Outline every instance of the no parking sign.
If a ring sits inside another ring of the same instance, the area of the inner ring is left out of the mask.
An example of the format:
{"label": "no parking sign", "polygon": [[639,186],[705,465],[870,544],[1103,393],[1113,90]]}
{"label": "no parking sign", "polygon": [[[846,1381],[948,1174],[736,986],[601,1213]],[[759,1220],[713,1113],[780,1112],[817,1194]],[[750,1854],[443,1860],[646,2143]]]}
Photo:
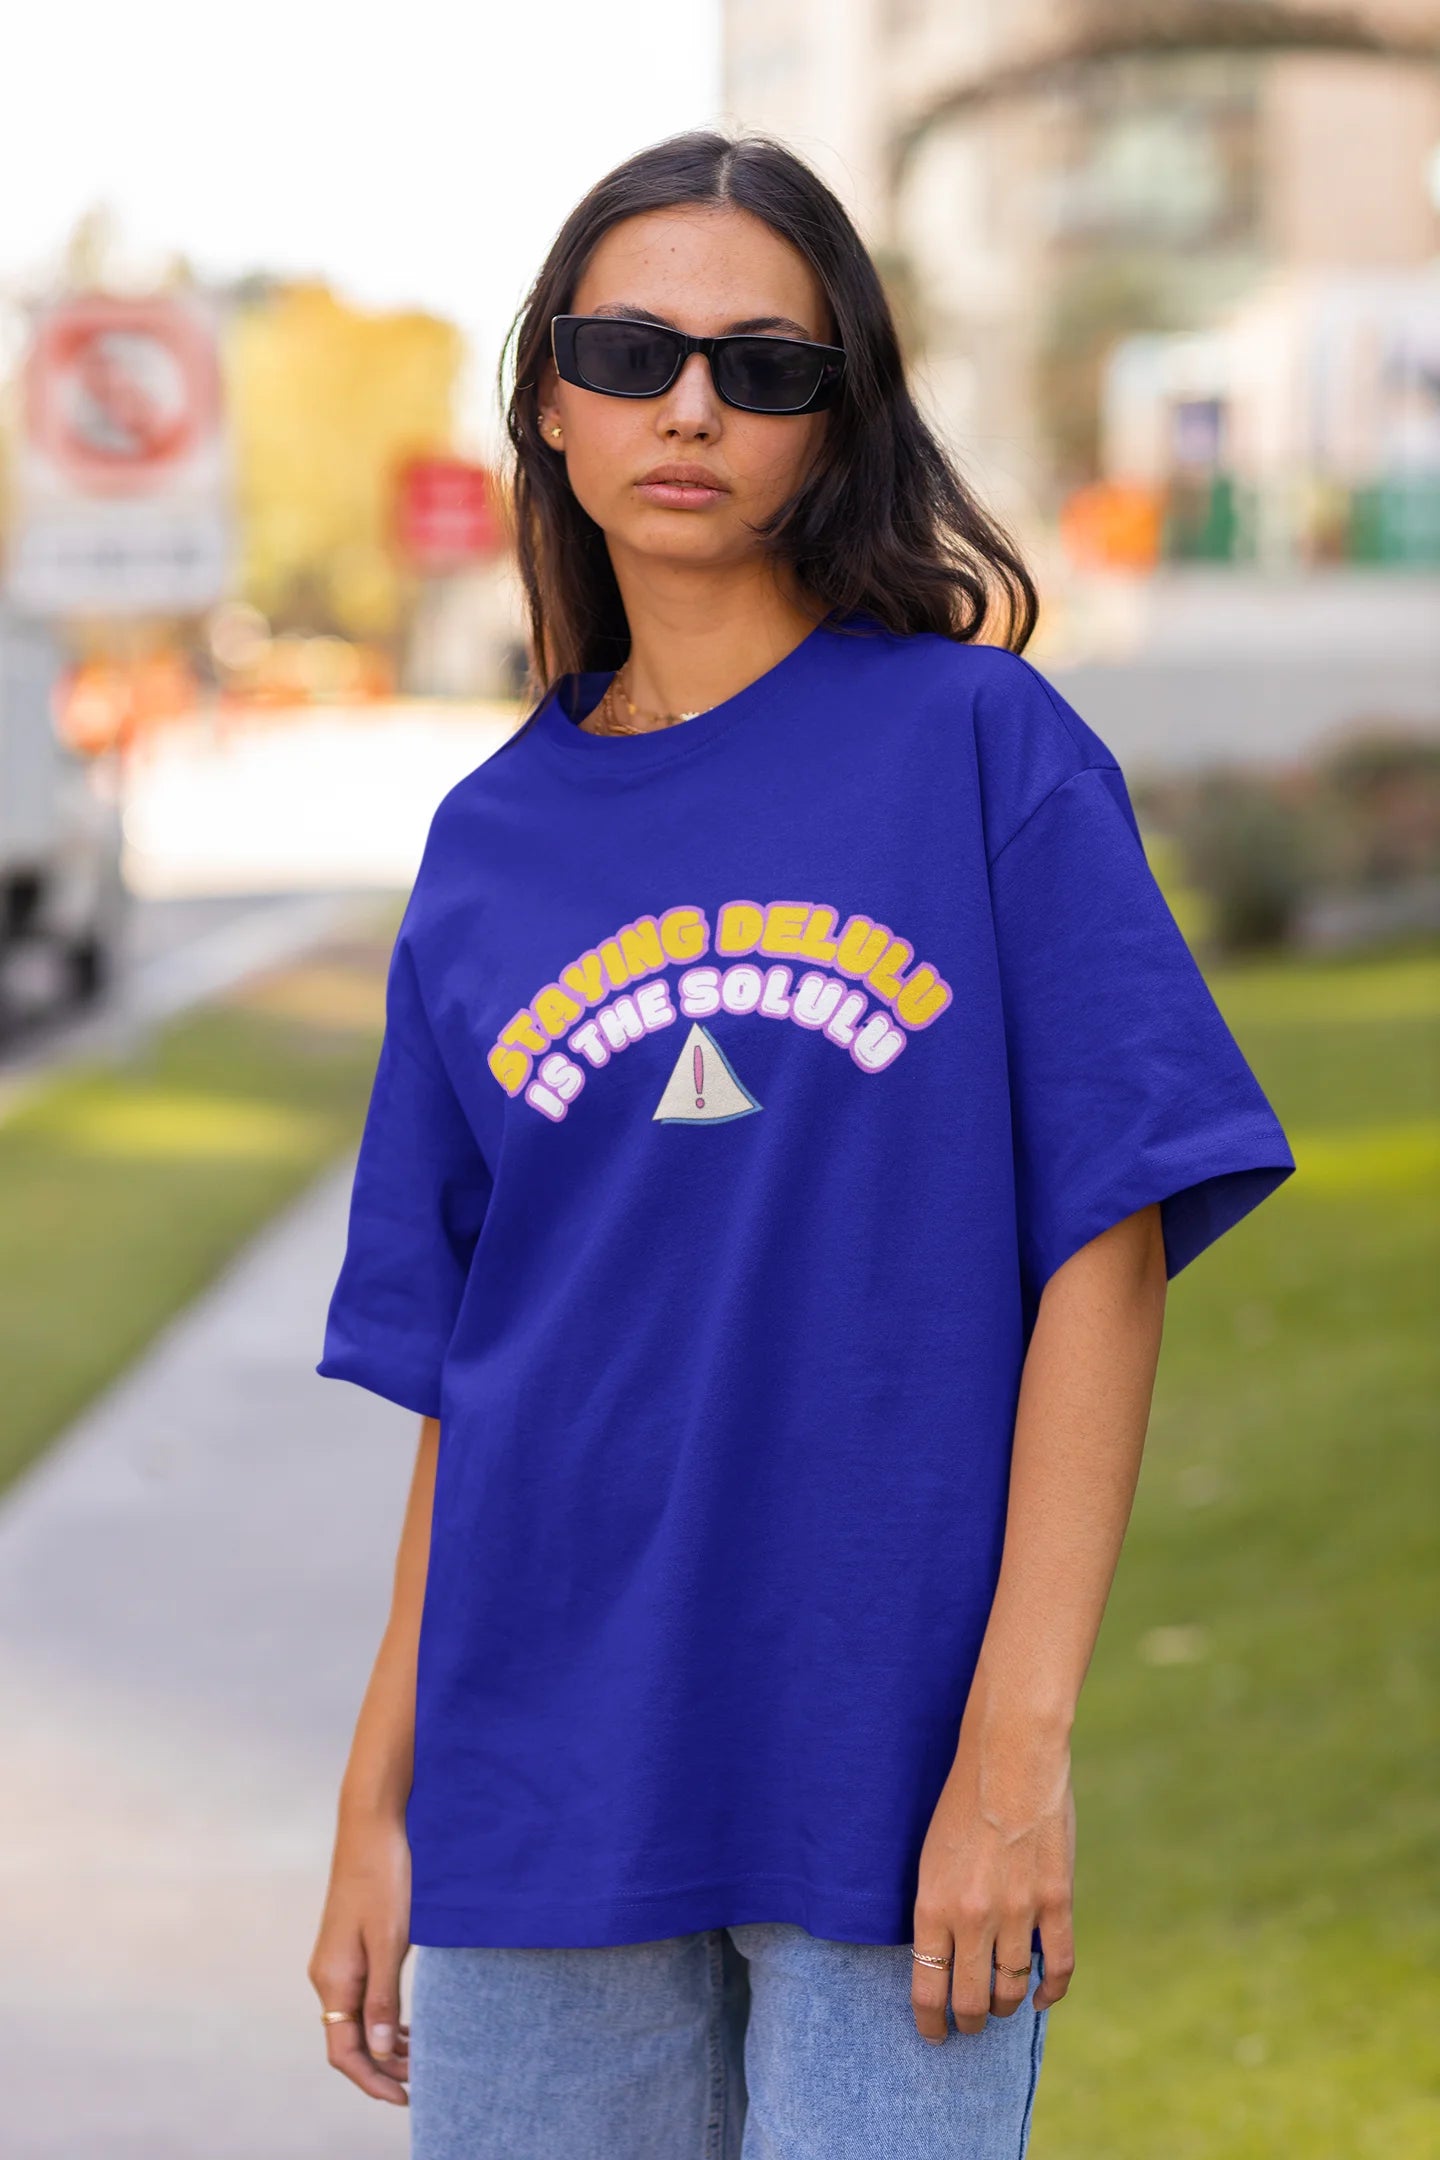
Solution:
{"label": "no parking sign", "polygon": [[17,514],[7,586],[17,606],[37,614],[187,612],[207,607],[224,595],[230,580],[232,533],[216,321],[199,295],[135,297],[87,294],[56,302],[38,312],[24,366],[21,439],[17,461]]}

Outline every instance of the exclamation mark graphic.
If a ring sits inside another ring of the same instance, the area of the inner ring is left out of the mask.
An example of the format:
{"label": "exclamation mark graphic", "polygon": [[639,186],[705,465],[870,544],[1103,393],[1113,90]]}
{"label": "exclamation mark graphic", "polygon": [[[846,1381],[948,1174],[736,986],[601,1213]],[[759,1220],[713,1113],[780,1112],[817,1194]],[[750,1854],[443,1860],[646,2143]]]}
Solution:
{"label": "exclamation mark graphic", "polygon": [[703,1087],[704,1083],[704,1066],[702,1046],[698,1043],[694,1046],[693,1055],[694,1074],[696,1095],[695,1100],[697,1108],[704,1107]]}

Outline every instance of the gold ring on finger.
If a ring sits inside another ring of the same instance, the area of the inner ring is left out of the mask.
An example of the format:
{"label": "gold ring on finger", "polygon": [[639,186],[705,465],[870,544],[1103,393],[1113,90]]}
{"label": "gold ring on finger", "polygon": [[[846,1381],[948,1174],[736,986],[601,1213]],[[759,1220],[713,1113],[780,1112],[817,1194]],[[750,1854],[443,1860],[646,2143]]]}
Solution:
{"label": "gold ring on finger", "polygon": [[941,1956],[921,1953],[912,1948],[911,1954],[914,1961],[925,1966],[940,1969],[949,1969],[953,1962],[953,1956]]}
{"label": "gold ring on finger", "polygon": [[1010,1977],[1019,1977],[1028,1978],[1030,1973],[1030,1966],[1016,1967],[1006,1967],[997,1963],[996,1971]]}
{"label": "gold ring on finger", "polygon": [[320,2013],[322,2023],[329,2025],[341,2022],[359,2022],[359,2015],[354,2010],[325,2010]]}

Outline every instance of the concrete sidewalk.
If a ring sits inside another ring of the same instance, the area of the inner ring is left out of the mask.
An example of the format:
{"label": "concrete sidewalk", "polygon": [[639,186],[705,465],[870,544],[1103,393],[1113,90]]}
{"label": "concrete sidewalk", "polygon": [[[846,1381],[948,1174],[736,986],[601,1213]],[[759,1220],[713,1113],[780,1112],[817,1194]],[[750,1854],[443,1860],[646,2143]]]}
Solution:
{"label": "concrete sidewalk", "polygon": [[8,1495],[0,1509],[0,1857],[6,1954],[0,1965],[3,2150],[11,2160],[396,2160],[408,2150],[408,2112],[372,2101],[327,2067],[317,2002],[305,1976],[324,1891],[339,1773],[388,1602],[392,1562],[420,1423],[413,1414],[316,1374],[326,1301],[341,1257],[352,1157],[278,1218]]}

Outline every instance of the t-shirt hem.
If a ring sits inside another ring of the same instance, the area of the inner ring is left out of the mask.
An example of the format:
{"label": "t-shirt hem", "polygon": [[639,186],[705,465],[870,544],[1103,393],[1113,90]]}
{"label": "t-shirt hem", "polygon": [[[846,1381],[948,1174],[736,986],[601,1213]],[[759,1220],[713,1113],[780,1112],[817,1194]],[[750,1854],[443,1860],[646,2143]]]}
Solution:
{"label": "t-shirt hem", "polygon": [[720,1927],[759,1922],[796,1924],[819,1939],[869,1944],[910,1943],[914,1911],[901,1900],[841,1893],[820,1888],[801,1878],[774,1874],[742,1876],[718,1883],[653,1892],[543,1902],[494,1894],[471,1905],[412,1900],[409,1932],[411,1943],[441,1947],[598,1947],[664,1939]]}

